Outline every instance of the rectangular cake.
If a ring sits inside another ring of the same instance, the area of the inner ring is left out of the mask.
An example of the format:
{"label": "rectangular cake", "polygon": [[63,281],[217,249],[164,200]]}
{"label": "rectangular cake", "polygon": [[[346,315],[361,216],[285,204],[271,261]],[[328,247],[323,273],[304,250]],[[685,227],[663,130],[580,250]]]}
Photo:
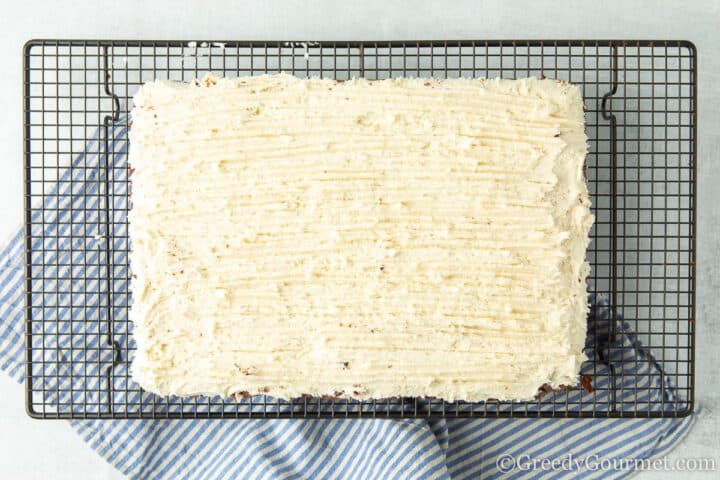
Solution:
{"label": "rectangular cake", "polygon": [[283,74],[239,79],[206,78],[189,84],[156,81],[145,84],[135,96],[130,137],[132,208],[130,213],[132,316],[137,347],[131,375],[144,389],[161,394],[262,394],[289,399],[303,395],[378,399],[397,396],[438,397],[446,400],[533,399],[540,388],[576,385],[583,356],[587,312],[585,256],[592,219],[583,171],[586,148],[582,94],[576,86],[555,80],[397,79],[380,81],[301,79]]}

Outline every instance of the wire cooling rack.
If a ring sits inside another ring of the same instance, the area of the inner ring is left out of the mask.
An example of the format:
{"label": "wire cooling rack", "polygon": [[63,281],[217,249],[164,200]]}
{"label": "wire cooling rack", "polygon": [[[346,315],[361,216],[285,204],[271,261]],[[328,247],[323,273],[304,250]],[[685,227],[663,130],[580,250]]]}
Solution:
{"label": "wire cooling rack", "polygon": [[[683,416],[693,411],[694,386],[696,90],[696,52],[692,43],[677,41],[537,41],[331,42],[216,42],[32,40],[24,49],[25,205],[26,209],[27,307],[27,407],[29,415],[41,418],[164,418],[504,416],[623,417]],[[130,380],[129,367],[135,350],[128,317],[129,283],[127,215],[129,204],[126,156],[131,97],[143,82],[156,79],[189,81],[208,72],[226,76],[253,75],[283,71],[304,77],[352,78],[427,77],[547,77],[567,80],[581,87],[586,105],[586,132],[589,138],[587,175],[595,217],[588,257],[593,269],[588,284],[594,306],[588,318],[588,360],[582,370],[584,388],[548,393],[534,402],[445,402],[439,399],[401,398],[367,401],[303,398],[286,401],[263,396],[223,399],[218,397],[166,398],[144,392]],[[637,352],[638,343],[653,355]]]}

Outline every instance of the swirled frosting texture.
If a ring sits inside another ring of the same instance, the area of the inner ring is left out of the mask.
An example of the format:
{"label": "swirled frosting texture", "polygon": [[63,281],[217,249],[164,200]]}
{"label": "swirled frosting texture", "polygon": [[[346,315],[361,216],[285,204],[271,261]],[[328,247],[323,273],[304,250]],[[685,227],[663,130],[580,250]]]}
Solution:
{"label": "swirled frosting texture", "polygon": [[131,132],[132,204],[130,219],[134,335],[138,345],[131,372],[143,388],[162,394],[230,394],[241,391],[290,398],[305,394],[373,398],[400,396],[434,396],[448,400],[531,399],[541,386],[577,385],[585,334],[588,231],[592,222],[583,170],[586,147],[582,98],[577,87],[552,80],[416,79],[334,81],[278,75],[236,79],[207,78],[188,84],[155,81],[145,84],[136,95]]}

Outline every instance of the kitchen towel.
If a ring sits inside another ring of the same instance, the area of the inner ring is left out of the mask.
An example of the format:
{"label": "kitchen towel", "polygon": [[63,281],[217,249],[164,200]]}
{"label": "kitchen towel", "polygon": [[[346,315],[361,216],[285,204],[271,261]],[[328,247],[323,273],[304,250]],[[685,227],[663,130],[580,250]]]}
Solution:
{"label": "kitchen towel", "polygon": [[[307,478],[429,478],[451,479],[500,478],[575,478],[581,473],[587,478],[623,478],[635,472],[639,464],[631,461],[659,457],[676,445],[692,427],[695,415],[673,419],[542,419],[514,418],[402,420],[375,419],[297,420],[76,420],[69,423],[96,452],[130,478],[144,479]],[[57,259],[44,257],[39,263],[54,269],[80,264],[89,270],[84,283],[77,291],[99,291],[99,261],[91,246],[106,241],[101,222],[87,216],[98,214],[100,175],[97,136],[66,169],[58,169],[57,184],[41,201],[58,215],[41,218],[40,210],[33,211],[44,238],[59,252]],[[99,295],[77,294],[71,283],[63,294],[32,298],[33,306],[43,307],[47,321],[42,323],[46,349],[58,371],[44,378],[44,402],[69,401],[68,395],[84,395],[64,382],[75,377],[70,359],[78,356],[103,364],[102,340]],[[588,332],[587,352],[599,373],[609,364],[629,378],[641,377],[647,380],[635,390],[623,389],[622,402],[662,401],[666,407],[683,407],[667,376],[640,343],[603,296],[590,295],[593,329]],[[24,347],[25,265],[24,232],[20,229],[0,254],[0,368],[21,383],[25,377]],[[118,127],[112,131],[113,175],[126,175],[126,130]],[[577,400],[580,391],[554,393],[558,402]],[[124,191],[114,189],[110,198],[120,201],[127,198]],[[121,307],[129,300],[127,294],[112,299]],[[126,185],[121,178],[110,178],[112,187]],[[610,321],[615,323],[615,337],[609,339]],[[129,337],[129,332],[116,332],[116,338]],[[591,373],[594,367],[588,361],[583,370]],[[70,258],[78,250],[88,257]],[[77,322],[77,318],[93,318],[99,321]],[[127,292],[127,284],[112,289]],[[51,276],[63,278],[56,269]],[[114,231],[113,236],[121,237],[123,232]],[[624,464],[609,462],[622,458]]]}

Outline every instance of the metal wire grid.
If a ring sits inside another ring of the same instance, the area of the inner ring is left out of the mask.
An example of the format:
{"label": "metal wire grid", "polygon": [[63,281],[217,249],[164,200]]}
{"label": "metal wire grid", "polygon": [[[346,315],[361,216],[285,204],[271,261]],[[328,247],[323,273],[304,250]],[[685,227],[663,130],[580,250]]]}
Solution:
{"label": "metal wire grid", "polygon": [[[27,408],[30,415],[42,418],[120,418],[339,417],[496,416],[633,417],[684,416],[693,410],[696,110],[696,53],[692,43],[671,41],[262,42],[94,41],[38,40],[26,44],[24,69],[27,298]],[[127,215],[129,204],[126,157],[128,120],[132,96],[143,82],[156,79],[189,81],[208,72],[226,76],[256,75],[281,71],[304,77],[352,78],[429,77],[550,77],[569,81],[581,87],[587,108],[586,123],[590,152],[587,158],[587,175],[596,221],[588,254],[592,269],[589,289],[608,298],[613,310],[603,317],[593,310],[588,319],[589,349],[597,354],[582,367],[594,389],[547,395],[535,402],[447,402],[437,399],[403,398],[363,401],[304,398],[287,401],[261,396],[245,399],[224,399],[217,397],[163,398],[141,391],[128,376],[134,348],[128,316],[129,286]],[[656,359],[631,357],[632,344],[617,340],[627,328],[653,353]],[[652,384],[664,391],[674,387],[677,396],[650,397]],[[647,367],[658,364],[666,376]]]}

